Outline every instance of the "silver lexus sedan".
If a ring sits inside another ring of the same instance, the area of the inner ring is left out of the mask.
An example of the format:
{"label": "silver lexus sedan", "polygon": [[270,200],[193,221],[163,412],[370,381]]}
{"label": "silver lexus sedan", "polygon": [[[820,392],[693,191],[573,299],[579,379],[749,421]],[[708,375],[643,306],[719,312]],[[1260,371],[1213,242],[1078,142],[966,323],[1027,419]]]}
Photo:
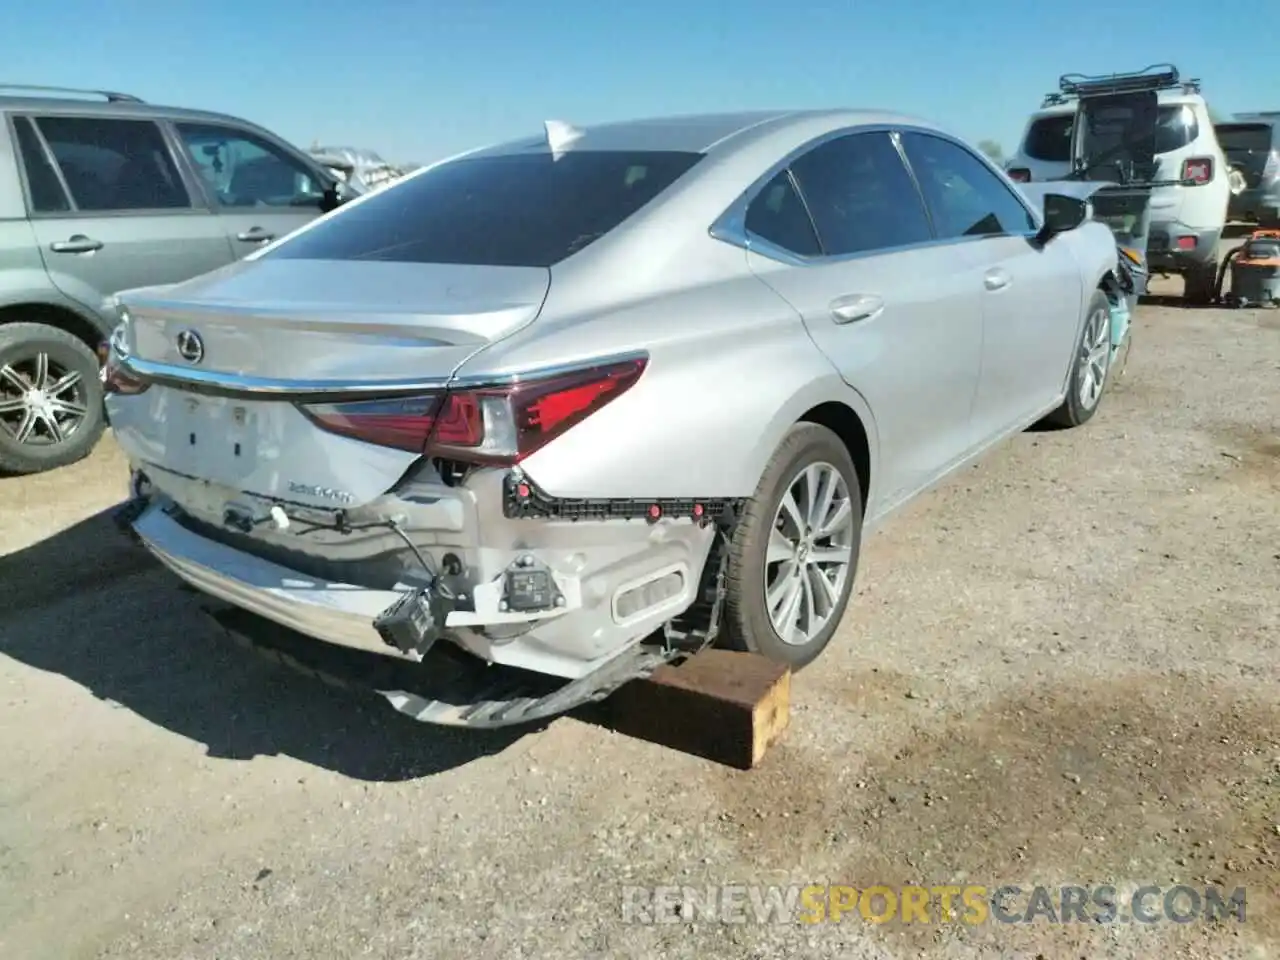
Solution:
{"label": "silver lexus sedan", "polygon": [[499,726],[561,711],[714,641],[803,667],[826,648],[846,611],[864,535],[921,492],[1037,420],[1080,426],[1097,411],[1121,335],[1125,296],[1115,241],[1082,196],[1020,190],[972,147],[922,120],[881,112],[821,111],[674,117],[579,128],[550,120],[540,135],[448,159],[343,207],[228,268],[175,286],[126,292],[105,375],[110,421],[135,473],[121,521],[175,574],[261,630],[418,661],[425,676],[438,654],[549,681],[539,694],[390,694],[398,707],[430,722]]}

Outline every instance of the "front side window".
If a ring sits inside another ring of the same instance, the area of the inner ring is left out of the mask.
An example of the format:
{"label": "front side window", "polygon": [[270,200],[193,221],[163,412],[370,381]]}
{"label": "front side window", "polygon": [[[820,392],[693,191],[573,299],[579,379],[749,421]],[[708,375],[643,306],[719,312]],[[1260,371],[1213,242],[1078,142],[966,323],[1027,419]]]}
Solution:
{"label": "front side window", "polygon": [[190,208],[191,202],[159,127],[152,121],[93,117],[46,116],[33,119],[47,143],[77,210],[83,212],[110,212]]}
{"label": "front side window", "polygon": [[903,147],[923,193],[939,237],[949,239],[968,237],[1024,234],[1036,228],[1034,220],[1026,207],[986,164],[964,147],[940,137],[913,132],[902,135]]}
{"label": "front side window", "polygon": [[791,168],[806,201],[826,256],[837,256],[897,248],[930,240],[931,232],[924,207],[908,171],[889,135],[883,132],[854,133],[823,143],[796,159]]}
{"label": "front side window", "polygon": [[608,233],[667,189],[703,156],[698,153],[661,151],[582,151],[553,156],[545,151],[458,159],[417,175],[370,196],[296,236],[263,256],[300,259],[365,260],[471,265],[551,267]]}
{"label": "front side window", "polygon": [[325,187],[306,166],[254,135],[216,124],[177,123],[177,131],[208,191],[220,207],[232,209],[274,207],[320,207]]}
{"label": "front side window", "polygon": [[752,234],[784,250],[806,257],[819,256],[822,251],[811,220],[787,170],[782,170],[765,186],[748,207],[745,219],[745,227]]}

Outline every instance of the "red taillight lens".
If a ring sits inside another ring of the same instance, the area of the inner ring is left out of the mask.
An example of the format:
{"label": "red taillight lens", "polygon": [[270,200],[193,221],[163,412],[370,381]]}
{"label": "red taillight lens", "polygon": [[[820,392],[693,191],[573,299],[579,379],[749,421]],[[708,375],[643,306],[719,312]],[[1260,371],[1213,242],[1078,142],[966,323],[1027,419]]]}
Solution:
{"label": "red taillight lens", "polygon": [[130,396],[140,394],[146,391],[151,385],[149,381],[133,373],[117,361],[109,357],[101,369],[101,377],[104,393],[109,394]]}
{"label": "red taillight lens", "polygon": [[374,444],[415,452],[422,452],[434,426],[444,398],[441,393],[418,396],[332,404],[305,405],[302,411],[318,425],[329,432]]}
{"label": "red taillight lens", "polygon": [[1186,158],[1183,165],[1181,180],[1190,181],[1197,185],[1203,185],[1208,183],[1212,180],[1214,172],[1214,160],[1209,157]]}
{"label": "red taillight lens", "polygon": [[517,463],[621,395],[634,384],[647,365],[644,358],[593,367],[541,379],[523,380],[510,385],[451,391],[444,395],[428,395],[388,400],[304,405],[303,412],[317,425],[330,432],[384,446],[471,462],[504,464]]}
{"label": "red taillight lens", "polygon": [[1011,168],[1006,172],[1010,179],[1016,182],[1031,182],[1031,171],[1025,168]]}

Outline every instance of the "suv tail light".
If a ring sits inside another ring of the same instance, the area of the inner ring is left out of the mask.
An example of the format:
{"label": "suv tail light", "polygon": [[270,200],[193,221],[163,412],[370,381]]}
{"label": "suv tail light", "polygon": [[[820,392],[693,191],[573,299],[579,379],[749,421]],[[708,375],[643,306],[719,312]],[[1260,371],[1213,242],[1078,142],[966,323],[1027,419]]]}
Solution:
{"label": "suv tail light", "polygon": [[1025,168],[1011,168],[1006,172],[1010,179],[1016,182],[1026,183],[1031,181],[1031,173],[1029,169]]}
{"label": "suv tail light", "polygon": [[1280,150],[1273,150],[1270,154],[1264,168],[1264,177],[1270,178],[1276,175],[1280,170]]}
{"label": "suv tail light", "polygon": [[539,379],[522,380],[506,385],[455,390],[403,398],[328,404],[306,404],[299,407],[313,423],[326,431],[370,443],[472,463],[516,464],[605,406],[634,385],[648,364],[645,358],[591,367]]}
{"label": "suv tail light", "polygon": [[1212,157],[1192,157],[1185,160],[1183,164],[1181,180],[1186,181],[1191,181],[1196,185],[1203,185],[1208,183],[1213,179],[1214,171],[1214,162]]}

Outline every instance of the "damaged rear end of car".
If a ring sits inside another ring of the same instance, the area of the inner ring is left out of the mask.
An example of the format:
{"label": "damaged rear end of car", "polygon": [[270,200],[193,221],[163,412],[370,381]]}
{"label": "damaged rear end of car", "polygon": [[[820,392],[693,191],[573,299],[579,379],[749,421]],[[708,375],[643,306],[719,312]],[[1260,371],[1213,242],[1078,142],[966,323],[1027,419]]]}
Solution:
{"label": "damaged rear end of car", "polygon": [[[707,629],[715,594],[703,576],[728,501],[565,500],[546,495],[527,471],[528,460],[578,424],[620,401],[644,378],[650,359],[645,350],[601,351],[570,362],[485,372],[485,350],[536,322],[553,285],[553,265],[602,236],[694,165],[697,154],[580,154],[570,160],[532,151],[458,162],[425,180],[426,170],[238,265],[175,288],[126,294],[104,376],[113,428],[134,469],[133,495],[120,518],[148,550],[194,589],[235,609],[236,633],[303,636],[435,670],[432,658],[500,666],[543,681],[538,696],[495,689],[492,672],[481,693],[386,691],[398,708],[431,722],[494,726],[544,716],[598,696],[674,655],[677,642],[642,648],[640,641],[665,627],[668,640],[681,637],[679,615],[697,613],[688,630]],[[650,182],[623,200],[546,217],[558,186],[585,175],[605,193],[613,183]],[[498,219],[534,216],[521,202],[537,202],[544,229],[503,239]],[[435,213],[432,230],[421,227],[424,209]]]}

